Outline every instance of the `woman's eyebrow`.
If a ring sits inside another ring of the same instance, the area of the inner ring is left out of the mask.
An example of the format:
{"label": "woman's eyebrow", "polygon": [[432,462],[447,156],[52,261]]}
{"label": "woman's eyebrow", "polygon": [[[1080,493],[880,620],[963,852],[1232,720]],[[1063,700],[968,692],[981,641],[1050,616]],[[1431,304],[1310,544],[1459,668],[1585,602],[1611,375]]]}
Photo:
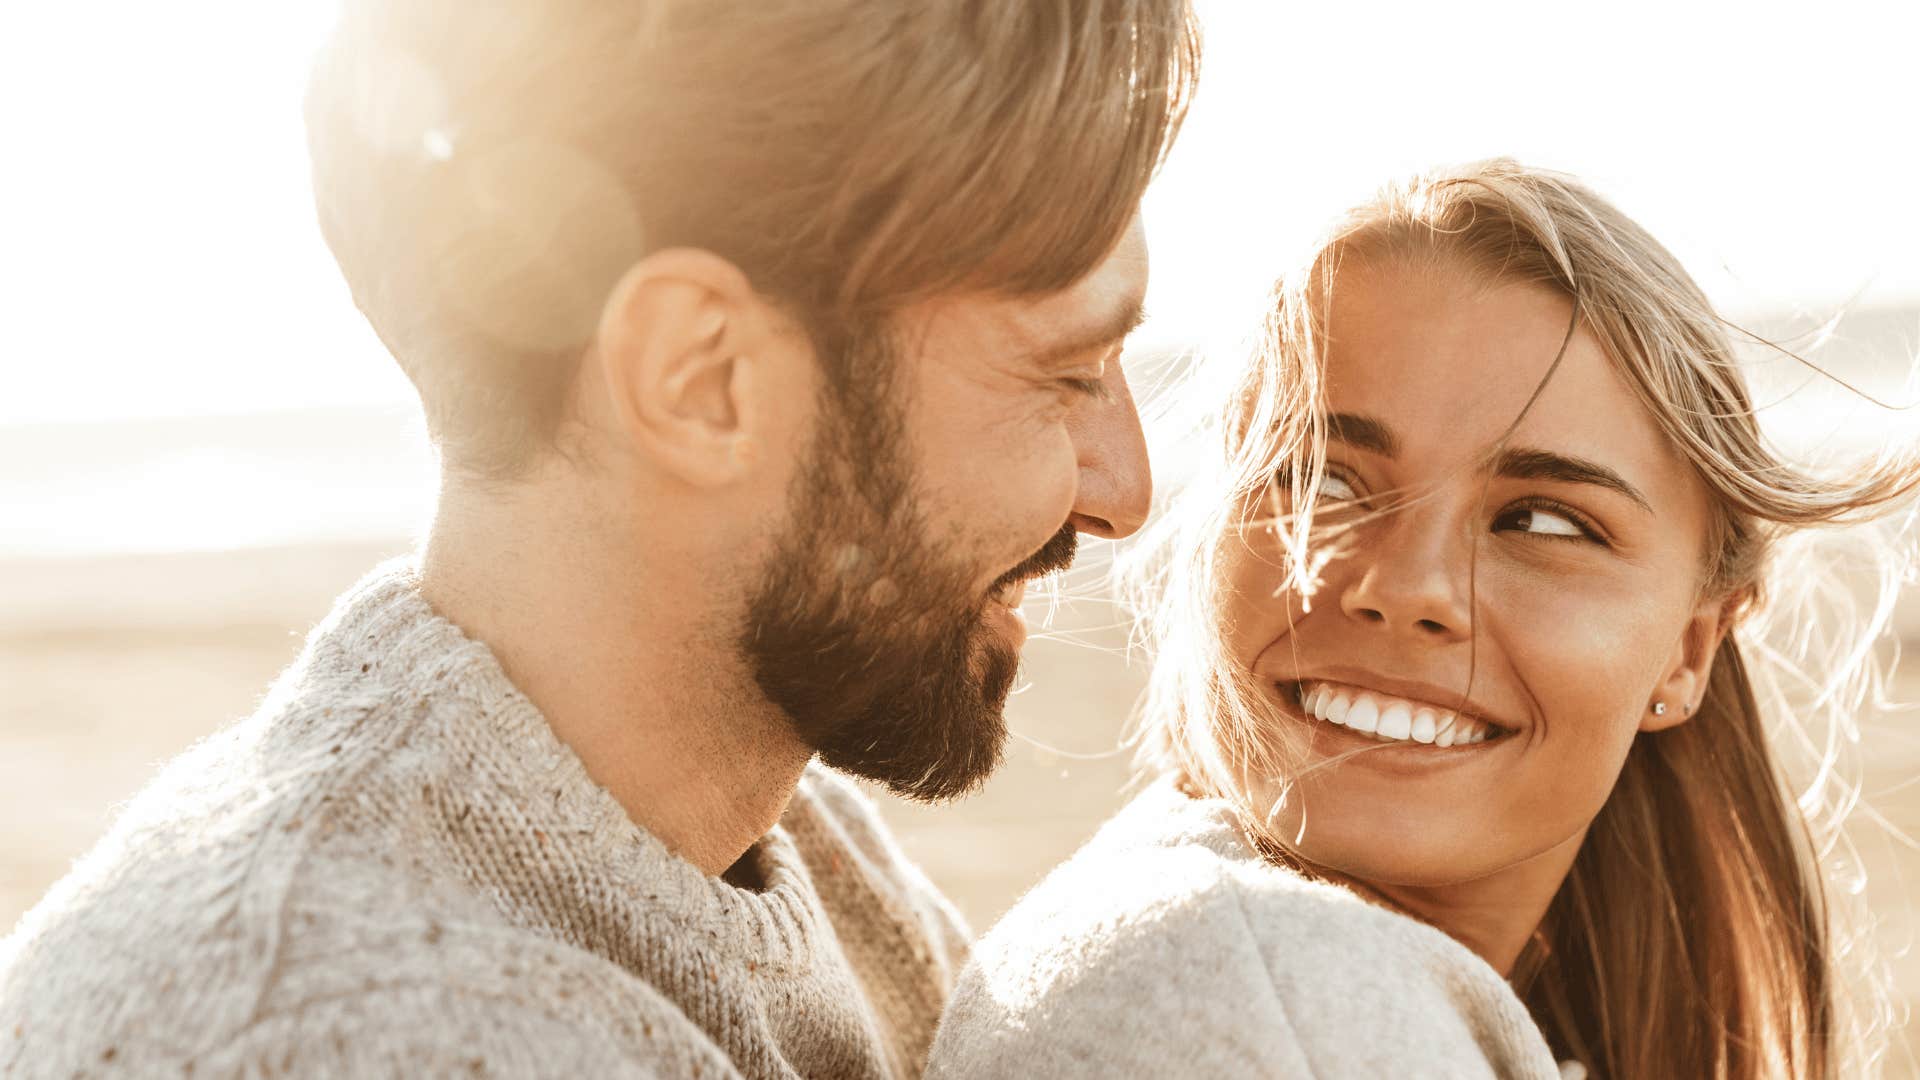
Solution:
{"label": "woman's eyebrow", "polygon": [[[1595,485],[1622,493],[1651,514],[1653,508],[1643,494],[1614,470],[1593,461],[1539,449],[1509,447],[1498,455],[1492,471],[1500,477]],[[1326,427],[1330,437],[1344,444],[1395,460],[1400,455],[1400,442],[1392,429],[1378,419],[1361,414],[1333,413],[1326,416]]]}
{"label": "woman's eyebrow", "polygon": [[1386,424],[1370,416],[1347,413],[1333,413],[1326,416],[1326,427],[1330,437],[1355,448],[1369,451],[1391,459],[1398,458],[1400,447],[1397,437]]}
{"label": "woman's eyebrow", "polygon": [[1610,489],[1625,495],[1651,514],[1653,508],[1641,492],[1612,469],[1593,461],[1532,448],[1507,448],[1498,455],[1493,472],[1499,476],[1518,479],[1533,479],[1594,485]]}

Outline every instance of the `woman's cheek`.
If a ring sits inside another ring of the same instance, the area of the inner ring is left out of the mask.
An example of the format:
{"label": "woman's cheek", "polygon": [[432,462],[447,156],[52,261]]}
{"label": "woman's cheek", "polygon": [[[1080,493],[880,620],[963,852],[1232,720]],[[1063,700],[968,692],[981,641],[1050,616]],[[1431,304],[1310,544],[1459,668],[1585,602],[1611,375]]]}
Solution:
{"label": "woman's cheek", "polygon": [[1640,714],[1666,654],[1659,648],[1661,628],[1645,618],[1618,618],[1624,605],[1592,598],[1571,586],[1533,602],[1503,606],[1504,610],[1532,613],[1501,628],[1521,684],[1537,712],[1534,753],[1546,770],[1532,803],[1550,815],[1582,826],[1604,805],[1637,732]]}
{"label": "woman's cheek", "polygon": [[1661,644],[1671,638],[1660,617],[1663,607],[1652,589],[1634,588],[1631,581],[1597,571],[1589,574],[1503,575],[1496,591],[1482,592],[1481,618],[1498,620],[1501,635],[1523,685],[1548,714],[1633,716],[1631,702],[1649,693],[1658,680],[1660,666],[1672,651]]}
{"label": "woman's cheek", "polygon": [[1257,532],[1245,537],[1229,536],[1215,549],[1221,574],[1214,608],[1224,616],[1221,629],[1228,654],[1248,666],[1287,625],[1284,599],[1276,594],[1283,576],[1277,560],[1264,559],[1250,548],[1267,534]]}

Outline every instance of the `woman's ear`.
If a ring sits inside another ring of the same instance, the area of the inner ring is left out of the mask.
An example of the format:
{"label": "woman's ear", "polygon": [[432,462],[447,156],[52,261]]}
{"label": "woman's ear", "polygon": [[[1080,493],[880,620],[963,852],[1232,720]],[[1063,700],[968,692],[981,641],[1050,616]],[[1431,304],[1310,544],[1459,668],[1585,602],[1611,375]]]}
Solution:
{"label": "woman's ear", "polygon": [[623,439],[665,470],[696,486],[724,485],[740,478],[755,462],[754,442],[761,436],[764,367],[777,361],[767,353],[776,345],[766,331],[765,302],[755,293],[743,272],[723,258],[697,249],[671,249],[653,253],[632,266],[616,285],[604,305],[594,346],[611,414]]}
{"label": "woman's ear", "polygon": [[1731,630],[1739,605],[1736,598],[1704,599],[1696,606],[1676,643],[1666,674],[1658,685],[1638,729],[1650,732],[1669,729],[1690,719],[1699,709],[1719,647]]}

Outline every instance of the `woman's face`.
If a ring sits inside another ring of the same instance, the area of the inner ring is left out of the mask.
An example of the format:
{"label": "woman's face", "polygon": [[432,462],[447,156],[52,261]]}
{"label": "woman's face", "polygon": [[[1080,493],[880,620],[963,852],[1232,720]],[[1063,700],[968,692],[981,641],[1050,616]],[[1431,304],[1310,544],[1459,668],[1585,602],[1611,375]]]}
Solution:
{"label": "woman's face", "polygon": [[1378,884],[1441,885],[1476,880],[1533,860],[1568,862],[1614,784],[1636,732],[1682,721],[1684,705],[1697,702],[1719,633],[1718,608],[1698,599],[1708,507],[1703,488],[1585,329],[1573,336],[1560,367],[1503,446],[1498,444],[1550,367],[1571,321],[1572,300],[1543,286],[1391,264],[1342,268],[1328,326],[1326,401],[1330,439],[1315,534],[1344,532],[1309,607],[1283,585],[1273,533],[1256,522],[1224,545],[1229,590],[1224,609],[1227,646],[1309,744],[1309,765],[1357,750],[1361,753],[1305,774],[1275,820],[1290,846],[1312,863]]}

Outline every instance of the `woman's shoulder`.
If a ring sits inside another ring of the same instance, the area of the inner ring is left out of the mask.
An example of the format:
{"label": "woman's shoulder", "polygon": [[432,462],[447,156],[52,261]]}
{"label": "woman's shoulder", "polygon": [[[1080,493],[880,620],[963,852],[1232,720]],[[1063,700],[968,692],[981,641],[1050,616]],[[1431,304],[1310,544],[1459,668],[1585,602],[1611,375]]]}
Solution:
{"label": "woman's shoulder", "polygon": [[1308,879],[1264,861],[1242,838],[1225,803],[1189,798],[1165,780],[1152,785],[1028,895],[976,944],[934,1048],[932,1076],[990,1075],[996,1065],[1045,1063],[1049,1076],[1163,1069],[1219,1075],[1361,1075],[1421,1065],[1433,1076],[1536,1075],[1554,1076],[1550,1056],[1523,1008],[1497,973],[1437,930],[1368,903],[1345,888]]}
{"label": "woman's shoulder", "polygon": [[1160,780],[1145,789],[1066,862],[1033,889],[982,939],[981,945],[1003,952],[1081,947],[1106,948],[1138,934],[1175,939],[1190,947],[1209,941],[1246,947],[1278,941],[1301,949],[1321,941],[1344,952],[1343,937],[1407,937],[1422,945],[1436,941],[1460,949],[1438,931],[1371,904],[1344,886],[1309,878],[1271,863],[1250,848],[1226,802],[1187,796],[1170,780]]}
{"label": "woman's shoulder", "polygon": [[[1068,983],[1100,977],[1105,971],[1179,957],[1182,965],[1208,971],[1209,985],[1216,988],[1229,972],[1260,986],[1292,981],[1295,967],[1303,978],[1340,980],[1380,956],[1398,970],[1408,958],[1405,951],[1440,944],[1460,949],[1437,931],[1370,904],[1345,887],[1310,879],[1272,864],[1250,849],[1224,802],[1187,797],[1172,782],[1162,780],[1143,791],[1084,846],[1031,891],[975,945],[978,968],[1018,984],[1009,1000],[1039,999]],[[1229,956],[1258,962],[1275,953],[1284,961],[1280,967],[1227,964]],[[1338,957],[1343,964],[1325,967],[1312,961]]]}

